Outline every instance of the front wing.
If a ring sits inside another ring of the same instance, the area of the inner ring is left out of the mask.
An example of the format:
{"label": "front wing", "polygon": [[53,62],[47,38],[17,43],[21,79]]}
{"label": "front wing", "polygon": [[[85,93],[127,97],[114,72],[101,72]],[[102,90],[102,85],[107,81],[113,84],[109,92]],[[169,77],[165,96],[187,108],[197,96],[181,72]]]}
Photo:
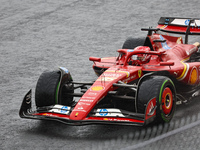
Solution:
{"label": "front wing", "polygon": [[[52,120],[61,122],[70,125],[77,125],[98,124],[110,124],[127,125],[131,125],[142,126],[151,122],[155,119],[155,115],[153,115],[155,111],[149,113],[152,115],[153,116],[149,117],[145,110],[145,114],[126,112],[126,116],[122,114],[124,113],[116,109],[111,109],[115,111],[109,112],[109,111],[109,109],[95,109],[97,110],[91,112],[87,117],[82,120],[71,120],[70,118],[70,114],[73,109],[72,107],[68,106],[58,105],[50,106],[39,108],[35,111],[32,111],[31,103],[31,89],[25,96],[22,103],[19,113],[20,117],[23,118],[35,119],[44,120]],[[104,110],[108,111],[108,112],[102,112],[102,110]]]}

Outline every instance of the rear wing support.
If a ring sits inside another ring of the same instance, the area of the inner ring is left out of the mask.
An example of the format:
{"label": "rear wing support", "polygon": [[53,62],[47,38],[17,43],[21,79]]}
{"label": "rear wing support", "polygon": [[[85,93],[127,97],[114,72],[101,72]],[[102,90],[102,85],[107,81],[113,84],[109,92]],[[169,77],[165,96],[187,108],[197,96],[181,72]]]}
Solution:
{"label": "rear wing support", "polygon": [[191,23],[195,23],[194,19],[191,19],[189,22],[186,32],[185,37],[185,44],[188,44],[188,36],[190,32],[190,29]]}

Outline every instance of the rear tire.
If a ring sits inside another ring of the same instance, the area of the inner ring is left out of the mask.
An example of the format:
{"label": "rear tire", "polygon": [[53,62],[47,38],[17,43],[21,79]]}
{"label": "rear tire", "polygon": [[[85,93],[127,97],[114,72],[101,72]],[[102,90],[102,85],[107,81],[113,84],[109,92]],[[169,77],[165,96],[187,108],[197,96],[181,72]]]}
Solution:
{"label": "rear tire", "polygon": [[131,37],[127,38],[122,47],[122,49],[133,49],[137,47],[138,46],[144,46],[145,38],[134,38]]}
{"label": "rear tire", "polygon": [[[72,93],[74,92],[73,85],[66,77],[66,79],[65,83],[68,83],[63,85],[59,88],[60,84],[60,79],[61,73],[58,71],[53,71],[49,72],[46,72],[42,73],[38,80],[36,87],[35,94],[35,102],[37,107],[41,107],[53,105],[58,104],[67,105],[71,105],[73,102],[73,96],[70,96],[66,93]],[[58,99],[57,97],[58,94]]]}
{"label": "rear tire", "polygon": [[155,122],[161,123],[170,122],[174,114],[176,106],[176,92],[175,87],[172,81],[172,80],[167,77],[163,76],[152,76],[143,81],[139,87],[138,96],[138,112],[141,113],[145,113],[147,103],[151,100],[151,99],[156,98],[156,106],[157,104],[156,113],[156,118]]}

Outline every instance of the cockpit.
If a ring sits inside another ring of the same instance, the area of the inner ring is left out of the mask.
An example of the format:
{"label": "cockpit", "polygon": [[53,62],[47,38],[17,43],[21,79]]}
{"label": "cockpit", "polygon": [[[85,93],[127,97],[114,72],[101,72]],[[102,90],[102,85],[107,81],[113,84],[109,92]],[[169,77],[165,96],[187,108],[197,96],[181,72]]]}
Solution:
{"label": "cockpit", "polygon": [[128,64],[128,65],[139,66],[143,64],[148,63],[150,61],[151,55],[147,54],[150,50],[151,51],[149,47],[145,46],[139,46],[134,49],[122,49],[118,51],[119,53],[119,55],[117,59],[119,65]]}

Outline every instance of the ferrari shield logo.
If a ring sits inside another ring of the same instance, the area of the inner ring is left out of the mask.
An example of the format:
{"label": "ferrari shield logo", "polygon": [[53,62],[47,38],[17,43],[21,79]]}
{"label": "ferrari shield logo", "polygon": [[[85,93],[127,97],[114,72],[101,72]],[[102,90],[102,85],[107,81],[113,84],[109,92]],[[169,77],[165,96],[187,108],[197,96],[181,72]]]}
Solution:
{"label": "ferrari shield logo", "polygon": [[138,76],[140,79],[142,72],[141,70],[138,70]]}

